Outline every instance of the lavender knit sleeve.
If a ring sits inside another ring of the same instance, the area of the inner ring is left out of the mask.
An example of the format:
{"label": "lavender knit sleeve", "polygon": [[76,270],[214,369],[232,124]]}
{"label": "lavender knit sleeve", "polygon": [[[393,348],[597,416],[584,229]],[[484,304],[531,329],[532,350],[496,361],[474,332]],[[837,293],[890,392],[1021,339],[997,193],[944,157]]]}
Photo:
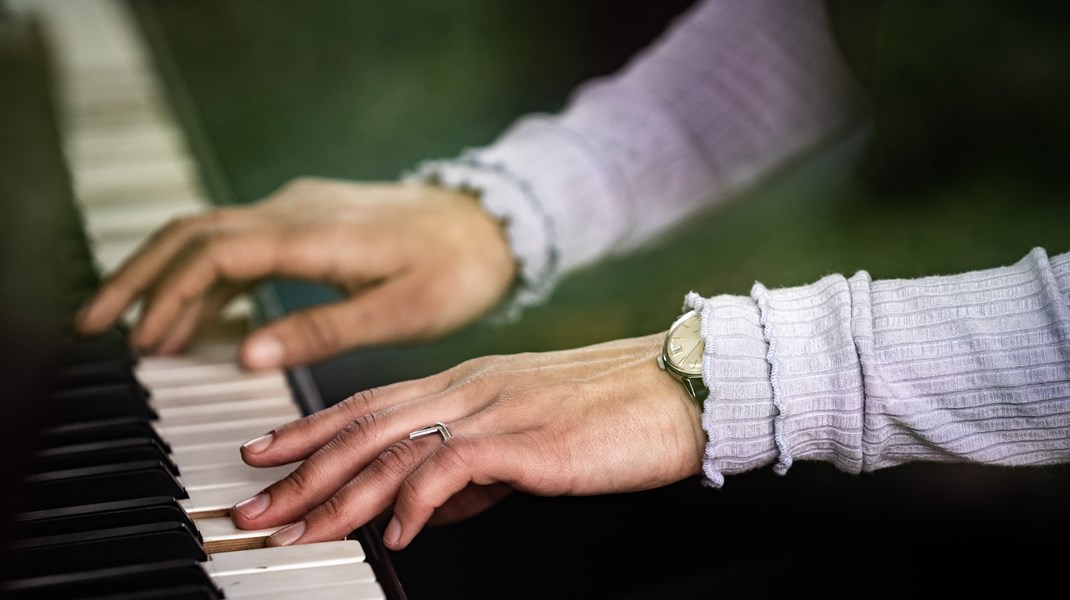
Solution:
{"label": "lavender knit sleeve", "polygon": [[539,302],[549,294],[559,276],[614,254],[635,249],[687,218],[746,187],[802,151],[837,136],[859,122],[860,95],[835,45],[823,3],[810,0],[706,0],[690,8],[656,41],[616,74],[587,82],[576,91],[562,113],[524,115],[489,146],[469,149],[454,159],[425,161],[405,177],[477,192],[486,210],[503,221],[511,248],[518,261],[521,283],[515,306]]}
{"label": "lavender knit sleeve", "polygon": [[1050,258],[1038,247],[1014,265],[954,275],[904,280],[872,280],[864,270],[848,278],[834,274],[807,286],[771,290],[755,283],[750,297],[688,295],[685,303],[700,310],[706,346],[703,377],[711,391],[702,417],[708,440],[704,462],[705,483],[718,488],[726,475],[770,464],[783,475],[796,460],[826,461],[851,474],[916,461],[971,462],[1005,465],[1040,465],[1070,461],[1070,252]]}

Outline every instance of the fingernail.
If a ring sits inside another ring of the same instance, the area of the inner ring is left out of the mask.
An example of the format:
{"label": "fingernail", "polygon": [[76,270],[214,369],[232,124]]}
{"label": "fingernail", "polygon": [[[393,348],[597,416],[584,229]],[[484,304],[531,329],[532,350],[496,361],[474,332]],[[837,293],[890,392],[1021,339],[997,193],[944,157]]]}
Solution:
{"label": "fingernail", "polygon": [[248,519],[252,519],[263,513],[270,506],[270,496],[266,493],[262,493],[237,503],[232,507],[238,512]]}
{"label": "fingernail", "polygon": [[242,446],[244,448],[255,454],[264,451],[270,446],[274,439],[274,433],[268,433],[245,442]]}
{"label": "fingernail", "polygon": [[304,533],[306,528],[305,521],[301,520],[276,532],[269,537],[271,544],[277,546],[285,546],[290,545],[297,541]]}
{"label": "fingernail", "polygon": [[396,546],[399,540],[401,533],[401,525],[399,521],[396,517],[392,517],[384,531],[384,542],[390,546]]}
{"label": "fingernail", "polygon": [[246,349],[245,354],[245,361],[248,366],[256,368],[273,367],[277,366],[281,363],[284,353],[284,349],[280,341],[275,337],[271,335],[264,335],[257,338],[252,339]]}

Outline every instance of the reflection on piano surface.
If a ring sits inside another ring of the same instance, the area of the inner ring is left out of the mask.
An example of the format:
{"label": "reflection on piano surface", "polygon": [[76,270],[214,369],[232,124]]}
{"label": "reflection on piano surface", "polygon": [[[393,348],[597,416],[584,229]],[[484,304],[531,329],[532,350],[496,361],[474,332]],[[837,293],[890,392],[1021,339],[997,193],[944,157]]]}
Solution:
{"label": "reflection on piano surface", "polygon": [[[235,364],[237,340],[253,316],[253,303],[245,296],[231,305],[216,329],[188,353],[177,357],[139,358],[126,345],[123,325],[95,338],[75,338],[57,327],[48,385],[37,392],[44,396],[11,523],[4,565],[6,598],[356,598],[380,599],[405,597],[379,545],[379,535],[358,531],[347,540],[282,548],[263,548],[264,539],[275,530],[243,531],[232,526],[228,508],[290,472],[295,465],[262,470],[246,466],[237,451],[243,441],[322,406],[320,399],[295,392],[292,372],[246,373]],[[80,247],[62,248],[68,270],[81,272],[60,282],[61,326],[96,285],[98,275],[110,273],[154,230],[176,216],[202,209],[210,203],[187,143],[154,76],[153,67],[123,3],[107,0],[72,3],[32,0],[11,5],[21,17],[3,25],[12,43],[28,40],[41,46],[41,32],[50,59],[56,98],[40,98],[59,105],[59,140],[72,183],[73,206],[58,206],[83,228],[71,237]],[[37,54],[33,66],[43,71],[44,60]]]}

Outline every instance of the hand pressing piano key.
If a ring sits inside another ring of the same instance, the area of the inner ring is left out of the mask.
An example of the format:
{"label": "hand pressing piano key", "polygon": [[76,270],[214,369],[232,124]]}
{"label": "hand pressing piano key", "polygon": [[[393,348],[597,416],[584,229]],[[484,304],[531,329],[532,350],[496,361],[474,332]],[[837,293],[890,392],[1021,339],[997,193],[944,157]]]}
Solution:
{"label": "hand pressing piano key", "polygon": [[[54,395],[54,425],[43,433],[47,448],[35,456],[28,510],[61,507],[73,497],[89,503],[156,495],[170,495],[180,499],[189,513],[201,516],[223,516],[234,503],[256,494],[264,487],[288,474],[296,465],[267,469],[251,468],[241,460],[238,447],[246,440],[301,416],[284,375],[278,372],[248,373],[223,358],[232,356],[223,345],[208,346],[203,352],[182,357],[138,360],[127,373],[113,367],[131,362],[131,358],[114,349],[120,338],[108,336],[112,343],[101,345],[98,339],[79,342],[105,355],[103,360],[80,348],[73,353],[83,365],[69,370],[80,373],[78,381],[92,380],[92,385],[67,385]],[[86,363],[100,368],[99,372],[85,367]]]}
{"label": "hand pressing piano key", "polygon": [[[227,359],[233,355],[219,347],[180,357],[133,360],[123,372],[128,359],[105,344],[106,360],[96,360],[88,352],[75,352],[83,363],[65,370],[63,405],[90,399],[75,412],[56,417],[32,463],[30,508],[40,509],[18,515],[10,570],[18,578],[8,586],[11,597],[62,597],[70,590],[106,590],[110,594],[150,587],[160,597],[223,597],[292,598],[299,592],[302,598],[385,598],[359,542],[350,540],[283,548],[263,548],[265,538],[281,527],[258,531],[237,530],[228,516],[229,507],[289,473],[295,465],[259,470],[242,463],[238,449],[242,442],[301,415],[284,376],[278,373],[247,374]],[[124,411],[107,406],[108,394],[137,389],[124,399]]]}
{"label": "hand pressing piano key", "polygon": [[[16,521],[16,536],[25,553],[57,552],[63,541],[84,549],[122,539],[120,552],[69,553],[58,561],[30,560],[31,565],[54,565],[55,574],[23,579],[4,589],[14,598],[112,597],[179,600],[247,596],[309,600],[384,596],[377,583],[367,583],[368,565],[341,573],[356,585],[324,587],[339,566],[302,557],[292,560],[274,549],[253,555],[218,551],[250,543],[235,538],[263,539],[264,532],[227,532],[228,517],[205,518],[205,514],[224,514],[229,505],[264,487],[240,461],[238,446],[248,438],[233,432],[263,424],[266,430],[300,415],[281,372],[258,378],[247,377],[234,363],[236,346],[221,345],[192,357],[162,358],[139,362],[126,346],[126,332],[120,327],[75,345],[55,378],[61,389],[49,404],[57,408],[53,430],[41,436],[32,471],[37,483],[36,501],[46,510],[22,513]],[[197,212],[211,205],[180,123],[173,114],[128,4],[111,0],[86,0],[76,3],[34,0],[15,3],[14,10],[29,12],[56,43],[48,48],[56,66],[56,99],[62,118],[57,121],[84,235],[63,248],[69,277],[71,312],[151,233],[175,216]],[[175,559],[145,565],[151,551],[132,542],[132,538],[170,542],[176,556],[203,550],[206,560]],[[249,297],[242,295],[224,309],[224,326],[245,325],[254,311]],[[304,580],[293,574],[259,586],[247,577],[271,573],[280,566],[326,568]],[[156,396],[139,405],[137,382]],[[316,544],[293,551],[323,552],[330,547]],[[146,496],[155,485],[165,488],[169,495]],[[352,545],[347,543],[344,567],[355,557]],[[125,316],[127,323],[136,320],[137,304]],[[245,555],[246,572],[231,564]],[[108,385],[89,394],[82,388]],[[123,556],[140,564],[121,564]],[[88,505],[94,496],[106,501]],[[282,472],[259,474],[270,479]],[[87,569],[95,560],[101,568]]]}

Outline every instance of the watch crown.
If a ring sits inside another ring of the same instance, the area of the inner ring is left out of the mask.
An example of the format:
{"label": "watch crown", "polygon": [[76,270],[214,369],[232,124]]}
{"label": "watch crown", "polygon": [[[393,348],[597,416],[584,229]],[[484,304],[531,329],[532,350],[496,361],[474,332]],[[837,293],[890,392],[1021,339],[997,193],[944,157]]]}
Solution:
{"label": "watch crown", "polygon": [[662,370],[666,370],[666,369],[663,356],[658,356],[657,359],[657,363],[660,369]]}

